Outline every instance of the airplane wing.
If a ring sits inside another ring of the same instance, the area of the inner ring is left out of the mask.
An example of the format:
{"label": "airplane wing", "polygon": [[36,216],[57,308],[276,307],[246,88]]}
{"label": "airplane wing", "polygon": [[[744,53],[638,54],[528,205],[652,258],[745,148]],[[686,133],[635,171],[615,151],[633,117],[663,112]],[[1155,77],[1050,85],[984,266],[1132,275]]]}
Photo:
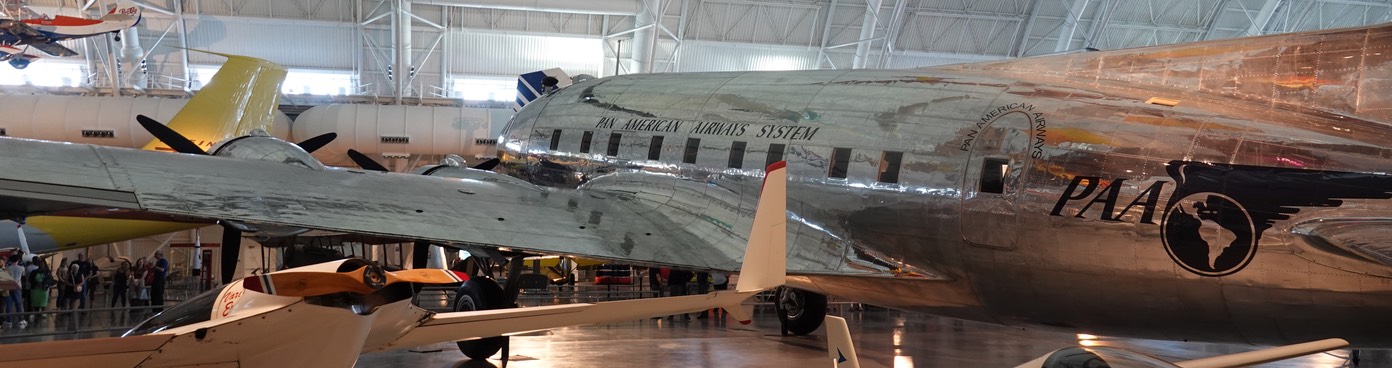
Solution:
{"label": "airplane wing", "polygon": [[436,314],[391,343],[369,351],[386,350],[419,346],[443,342],[459,341],[517,334],[560,327],[639,320],[649,317],[693,312],[712,308],[725,307],[732,310],[755,292],[722,291],[709,294],[590,303],[446,313]]}
{"label": "airplane wing", "polygon": [[45,42],[28,43],[27,45],[35,48],[49,55],[57,57],[68,57],[77,55],[79,54],[75,51],[57,43]]}
{"label": "airplane wing", "polygon": [[169,334],[152,334],[148,335],[29,343],[5,344],[6,358],[0,361],[0,368],[41,367],[136,367],[172,339],[176,336]]}
{"label": "airplane wing", "polygon": [[4,19],[0,21],[0,30],[20,39],[16,44],[27,44],[39,41],[46,42],[48,36],[21,21],[12,19]]}
{"label": "airplane wing", "polygon": [[[503,245],[523,250],[671,265],[673,260],[698,260],[707,264],[688,263],[684,266],[732,269],[737,266],[744,240],[743,232],[708,222],[689,223],[704,233],[690,233],[690,239],[639,236],[626,243],[602,241],[602,231],[613,224],[650,224],[656,233],[674,224],[652,207],[663,200],[603,191],[587,191],[559,194],[515,180],[473,180],[357,170],[319,169],[273,161],[180,154],[9,138],[0,140],[0,213],[29,215],[48,214],[100,217],[137,216],[141,211],[175,220],[233,220],[253,226],[265,224],[428,241],[444,245]],[[731,211],[750,211],[739,206],[740,192],[722,188],[708,189],[704,183],[674,181],[665,188],[693,193],[688,196],[705,200],[715,195],[731,204]],[[672,245],[680,242],[705,243],[699,236],[712,237],[716,247],[696,250]],[[601,213],[576,210],[576,203],[591,203],[584,207],[607,209]],[[613,185],[641,186],[653,183],[622,183]],[[748,191],[756,191],[758,182],[751,182]],[[673,216],[697,217],[679,213]]]}

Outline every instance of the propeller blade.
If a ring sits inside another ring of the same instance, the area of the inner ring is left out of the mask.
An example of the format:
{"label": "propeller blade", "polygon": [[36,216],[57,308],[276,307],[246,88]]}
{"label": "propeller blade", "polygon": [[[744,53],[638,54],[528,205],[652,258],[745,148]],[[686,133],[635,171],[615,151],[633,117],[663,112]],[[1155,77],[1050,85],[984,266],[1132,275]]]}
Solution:
{"label": "propeller blade", "polygon": [[144,115],[137,115],[136,118],[141,126],[159,140],[164,143],[177,152],[189,154],[198,154],[207,155],[208,153],[196,144],[180,134],[157,121]]}
{"label": "propeller blade", "polygon": [[428,284],[449,284],[463,282],[468,280],[468,275],[455,271],[440,269],[418,269],[404,270],[387,273],[388,284],[399,282],[408,282]]}
{"label": "propeller blade", "polygon": [[221,247],[221,282],[224,284],[230,283],[233,279],[239,259],[240,251],[241,231],[225,223],[223,225],[223,231]]}
{"label": "propeller blade", "polygon": [[385,286],[401,282],[437,284],[447,284],[463,282],[469,278],[465,275],[454,271],[435,269],[424,269],[387,272],[376,266],[365,266],[355,270],[335,273],[302,271],[278,272],[244,278],[243,288],[272,295],[303,297],[323,295],[344,292],[353,292],[363,294],[370,294]]}
{"label": "propeller blade", "polygon": [[348,149],[348,156],[360,167],[367,170],[386,172],[390,171],[386,167],[382,165],[366,155],[353,149]]}
{"label": "propeller blade", "polygon": [[499,164],[501,160],[494,158],[483,162],[473,167],[474,169],[485,170],[491,170]]}
{"label": "propeller blade", "polygon": [[333,132],[329,132],[297,143],[297,145],[306,151],[312,153],[332,142],[337,136],[337,134]]}

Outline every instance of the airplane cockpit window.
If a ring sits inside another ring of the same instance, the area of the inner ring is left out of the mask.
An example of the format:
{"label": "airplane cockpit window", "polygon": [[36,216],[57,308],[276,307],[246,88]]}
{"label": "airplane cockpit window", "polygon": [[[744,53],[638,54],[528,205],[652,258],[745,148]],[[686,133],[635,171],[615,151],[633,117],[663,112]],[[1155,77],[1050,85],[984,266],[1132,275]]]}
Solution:
{"label": "airplane cockpit window", "polygon": [[580,153],[590,153],[591,149],[591,145],[593,137],[593,132],[588,131],[583,132],[580,148]]}
{"label": "airplane cockpit window", "polygon": [[137,325],[122,335],[122,337],[143,335],[162,331],[167,329],[190,325],[211,320],[214,306],[218,296],[223,289],[219,288],[202,293],[187,301],[169,308]]}
{"label": "airplane cockpit window", "polygon": [[684,163],[691,164],[695,163],[698,155],[700,142],[700,138],[688,138],[685,146],[685,150],[683,160]]}
{"label": "airplane cockpit window", "polygon": [[740,141],[734,141],[732,145],[728,162],[727,167],[735,169],[741,169],[743,164],[744,157],[746,146],[746,142]]}
{"label": "airplane cockpit window", "polygon": [[621,133],[612,133],[609,140],[606,151],[606,156],[618,156],[618,151],[621,143],[622,135]]}
{"label": "airplane cockpit window", "polygon": [[784,151],[786,146],[783,144],[778,144],[770,144],[765,164],[764,166],[766,167],[776,162],[783,160]]}
{"label": "airplane cockpit window", "polygon": [[649,147],[648,158],[650,160],[660,160],[661,151],[664,138],[663,136],[653,136],[650,143]]}
{"label": "airplane cockpit window", "polygon": [[983,159],[979,184],[979,192],[984,193],[995,193],[1000,194],[1004,192],[1004,179],[1008,173],[1009,169],[1009,163],[1008,159],[1000,158],[987,157]]}
{"label": "airplane cockpit window", "polygon": [[846,178],[848,173],[848,169],[851,152],[851,148],[834,148],[832,155],[831,162],[829,166],[828,176],[832,178]]}
{"label": "airplane cockpit window", "polygon": [[884,183],[897,183],[898,181],[903,152],[884,151],[880,163],[879,172],[877,180]]}
{"label": "airplane cockpit window", "polygon": [[549,150],[554,151],[558,150],[561,137],[562,130],[558,129],[554,129],[552,133],[551,139],[550,141]]}

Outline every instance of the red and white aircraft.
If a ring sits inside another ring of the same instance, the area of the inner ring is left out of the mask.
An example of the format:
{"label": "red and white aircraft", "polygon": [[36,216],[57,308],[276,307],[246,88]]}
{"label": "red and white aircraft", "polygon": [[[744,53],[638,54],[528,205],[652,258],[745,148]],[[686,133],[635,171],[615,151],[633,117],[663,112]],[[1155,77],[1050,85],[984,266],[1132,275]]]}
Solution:
{"label": "red and white aircraft", "polygon": [[106,33],[114,33],[135,26],[141,19],[141,9],[133,3],[119,0],[102,18],[92,19],[59,15],[50,16],[33,11],[20,1],[6,0],[0,10],[0,61],[7,61],[17,69],[25,69],[32,60],[40,58],[39,54],[29,52],[30,47],[52,56],[62,57],[75,56],[78,52],[56,43],[60,41],[88,37]]}
{"label": "red and white aircraft", "polygon": [[410,303],[414,293],[411,283],[445,284],[465,281],[468,277],[448,270],[422,269],[388,272],[362,259],[347,259],[248,277],[188,300],[141,323],[121,337],[5,345],[6,357],[0,360],[1,367],[352,367],[361,353],[412,347],[443,342],[488,338],[566,326],[626,321],[724,307],[741,323],[749,323],[750,315],[738,306],[750,296],[783,284],[786,274],[786,172],[782,161],[769,166],[735,289],[699,295],[535,307],[442,313],[429,312]]}

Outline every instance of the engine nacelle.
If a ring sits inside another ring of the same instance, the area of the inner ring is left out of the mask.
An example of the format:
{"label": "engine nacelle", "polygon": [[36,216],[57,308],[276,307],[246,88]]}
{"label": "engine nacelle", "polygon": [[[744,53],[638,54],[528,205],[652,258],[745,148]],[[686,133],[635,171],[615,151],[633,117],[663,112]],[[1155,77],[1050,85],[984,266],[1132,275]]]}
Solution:
{"label": "engine nacelle", "polygon": [[221,143],[212,149],[211,154],[218,156],[277,162],[303,167],[315,170],[325,170],[325,166],[302,148],[295,144],[271,136],[265,131],[258,129],[253,131],[248,135],[232,139]]}

